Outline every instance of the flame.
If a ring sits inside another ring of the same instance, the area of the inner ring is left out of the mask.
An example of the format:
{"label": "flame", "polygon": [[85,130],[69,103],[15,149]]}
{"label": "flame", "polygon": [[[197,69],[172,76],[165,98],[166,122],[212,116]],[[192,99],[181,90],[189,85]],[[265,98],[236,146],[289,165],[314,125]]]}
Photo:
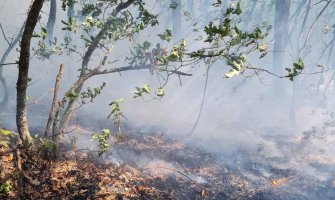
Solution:
{"label": "flame", "polygon": [[284,177],[280,178],[271,180],[271,185],[274,186],[279,186],[284,184],[291,178],[293,177]]}

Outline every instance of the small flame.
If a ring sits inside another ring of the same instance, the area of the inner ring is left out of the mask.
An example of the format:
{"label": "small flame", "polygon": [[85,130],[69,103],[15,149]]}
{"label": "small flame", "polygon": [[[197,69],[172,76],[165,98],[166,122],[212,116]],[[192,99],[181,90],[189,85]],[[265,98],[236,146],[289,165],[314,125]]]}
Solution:
{"label": "small flame", "polygon": [[279,186],[284,184],[291,178],[293,177],[284,177],[277,179],[273,179],[271,182],[272,186]]}

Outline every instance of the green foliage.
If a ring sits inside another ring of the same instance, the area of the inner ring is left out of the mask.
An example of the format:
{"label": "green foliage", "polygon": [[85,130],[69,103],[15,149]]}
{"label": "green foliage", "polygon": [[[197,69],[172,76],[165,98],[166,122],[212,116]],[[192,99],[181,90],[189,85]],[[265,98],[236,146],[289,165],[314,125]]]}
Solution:
{"label": "green foliage", "polygon": [[213,5],[214,7],[218,7],[221,6],[222,2],[222,0],[216,0],[215,4],[214,2]]}
{"label": "green foliage", "polygon": [[165,93],[162,87],[159,87],[156,92],[156,94],[158,97],[162,97],[166,94]]}
{"label": "green foliage", "polygon": [[73,7],[76,2],[77,4],[77,1],[75,0],[61,0],[62,2],[62,6],[61,6],[64,11],[66,10],[66,7]]}
{"label": "green foliage", "polygon": [[102,90],[105,88],[106,84],[104,81],[103,84],[100,86],[92,89],[91,87],[88,87],[87,90],[80,93],[80,98],[83,104],[88,102],[93,102],[94,99],[100,94],[101,94]]}
{"label": "green foliage", "polygon": [[152,26],[158,25],[159,23],[157,19],[157,16],[159,15],[155,15],[151,14],[144,6],[146,4],[142,1],[144,0],[137,0],[135,4],[136,5],[138,5],[139,9],[139,17],[138,15],[137,19],[140,19],[141,23],[143,23],[145,26],[150,24]]}
{"label": "green foliage", "polygon": [[109,116],[108,117],[108,118],[113,117],[112,120],[113,118],[114,125],[118,125],[119,127],[121,119],[121,118],[123,115],[123,113],[121,111],[120,104],[125,100],[122,98],[115,100],[110,103],[109,106],[111,106],[112,111],[111,112]]}
{"label": "green foliage", "polygon": [[[207,36],[205,42],[208,43],[208,47],[196,50],[188,54],[192,59],[203,59],[206,63],[210,63],[211,61],[219,59],[225,61],[227,65],[231,67],[228,73],[223,76],[226,78],[230,78],[240,74],[247,68],[246,56],[252,52],[257,52],[261,53],[260,59],[267,54],[267,45],[262,41],[268,34],[268,27],[263,27],[267,30],[263,30],[262,27],[257,27],[250,31],[244,31],[238,27],[238,18],[242,12],[240,2],[239,2],[234,6],[230,6],[226,11],[224,15],[225,16],[221,23],[211,22],[203,29]],[[216,6],[221,3],[221,1],[217,1]]]}
{"label": "green foliage", "polygon": [[66,98],[73,99],[75,99],[80,95],[78,94],[73,91],[69,92],[68,91],[65,95]]}
{"label": "green foliage", "polygon": [[171,10],[172,9],[176,9],[179,5],[177,2],[173,1],[170,5]]}
{"label": "green foliage", "polygon": [[61,20],[62,24],[63,24],[66,26],[62,28],[62,30],[71,31],[75,31],[75,29],[79,27],[78,26],[76,23],[76,19],[75,21],[74,17],[70,16],[68,20],[68,22],[67,22],[63,20]]}
{"label": "green foliage", "polygon": [[225,15],[227,16],[232,14],[237,15],[243,14],[242,13],[241,4],[240,0],[236,5],[237,6],[233,7],[232,6],[227,9]]}
{"label": "green foliage", "polygon": [[33,37],[37,38],[41,38],[37,45],[37,48],[33,47],[32,50],[37,57],[38,59],[42,60],[49,59],[51,55],[61,55],[63,54],[63,50],[61,46],[57,45],[57,38],[53,38],[52,41],[46,41],[48,35],[47,30],[46,28],[42,27],[40,33],[36,33],[36,31],[33,35]]}
{"label": "green foliage", "polygon": [[139,65],[146,64],[149,60],[150,62],[150,57],[147,55],[148,51],[151,46],[151,43],[147,41],[145,41],[141,44],[136,44],[136,46],[131,49],[130,49],[132,57],[126,59],[128,60],[132,63],[129,64],[134,65]]}
{"label": "green foliage", "polygon": [[12,185],[11,181],[6,181],[6,182],[0,185],[0,193],[7,195],[9,194],[12,188]]}
{"label": "green foliage", "polygon": [[170,42],[172,38],[172,34],[171,30],[167,29],[166,30],[164,33],[160,34],[157,35],[159,36],[161,40],[164,40]]}
{"label": "green foliage", "polygon": [[68,53],[66,54],[68,55],[74,52],[77,52],[77,45],[73,44],[72,45],[72,41],[73,41],[71,37],[65,36],[64,39],[63,43],[61,43],[62,49],[63,47],[64,52]]}
{"label": "green foliage", "polygon": [[7,130],[1,129],[0,130],[0,146],[2,146],[6,148],[7,148],[10,143],[11,140],[15,137],[13,133]]}
{"label": "green foliage", "polygon": [[177,45],[173,46],[170,52],[167,56],[159,58],[161,59],[159,60],[164,60],[164,63],[167,64],[169,62],[173,62],[182,61],[186,56],[186,44],[187,46],[186,40],[181,40]]}
{"label": "green foliage", "polygon": [[297,62],[293,63],[293,68],[289,69],[291,68],[285,68],[285,69],[288,73],[289,74],[284,77],[290,78],[288,79],[291,81],[293,81],[295,77],[301,74],[304,68],[304,63],[302,59],[300,57]]}
{"label": "green foliage", "polygon": [[144,94],[150,94],[151,92],[150,87],[146,84],[142,87],[137,87],[135,88],[136,90],[132,92],[133,96],[133,98],[143,97]]}
{"label": "green foliage", "polygon": [[44,38],[45,40],[47,36],[47,32],[46,28],[42,27],[41,30],[41,32],[39,33],[34,32],[32,36],[32,37],[41,38],[44,40]]}
{"label": "green foliage", "polygon": [[32,50],[37,57],[38,59],[42,60],[49,59],[51,55],[62,55],[63,53],[63,49],[59,46],[56,45],[56,41],[55,40],[52,44],[54,45],[50,46],[46,45],[46,41],[43,40],[39,42],[37,46],[39,48],[32,48]]}
{"label": "green foliage", "polygon": [[227,62],[228,65],[231,66],[231,70],[227,73],[225,74],[225,78],[231,78],[238,75],[245,69],[244,64],[246,61],[246,57],[242,55],[240,56],[235,56],[237,57],[232,56]]}
{"label": "green foliage", "polygon": [[84,5],[82,10],[81,13],[83,16],[87,16],[91,15],[92,17],[96,17],[100,15],[101,13],[102,15],[102,5],[104,4],[100,3],[96,3],[98,4],[86,4]]}
{"label": "green foliage", "polygon": [[1,129],[0,130],[0,135],[2,136],[9,137],[13,136],[13,133],[7,130]]}
{"label": "green foliage", "polygon": [[40,144],[37,149],[38,154],[43,158],[45,159],[52,160],[56,160],[57,156],[57,144],[50,140],[42,138],[40,138]]}
{"label": "green foliage", "polygon": [[109,129],[103,129],[101,133],[93,133],[91,138],[96,141],[98,141],[99,146],[99,150],[98,153],[99,157],[103,155],[109,148],[109,145],[108,140],[110,137],[111,133]]}

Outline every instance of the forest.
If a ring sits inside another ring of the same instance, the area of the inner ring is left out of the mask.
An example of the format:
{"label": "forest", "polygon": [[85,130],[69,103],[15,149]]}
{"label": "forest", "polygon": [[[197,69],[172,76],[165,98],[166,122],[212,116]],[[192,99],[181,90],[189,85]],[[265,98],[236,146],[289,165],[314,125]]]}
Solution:
{"label": "forest", "polygon": [[163,200],[167,199],[190,200],[335,200],[335,65],[335,0],[81,0],[2,0],[0,6],[0,199],[40,199]]}

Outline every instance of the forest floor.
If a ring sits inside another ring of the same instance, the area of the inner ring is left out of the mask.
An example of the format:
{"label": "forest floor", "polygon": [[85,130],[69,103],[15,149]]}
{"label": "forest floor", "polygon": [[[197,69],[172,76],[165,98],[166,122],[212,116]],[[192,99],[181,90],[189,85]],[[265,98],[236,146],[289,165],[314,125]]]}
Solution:
{"label": "forest floor", "polygon": [[[131,134],[124,137],[122,142],[118,142],[118,152],[114,152],[122,162],[112,163],[114,155],[107,155],[102,158],[98,158],[95,152],[80,150],[68,150],[61,153],[60,159],[56,161],[45,160],[35,153],[21,151],[24,191],[19,188],[17,169],[14,165],[14,158],[13,154],[2,155],[0,164],[2,185],[9,182],[12,186],[7,194],[2,193],[0,199],[16,199],[20,197],[26,199],[247,199],[251,199],[258,192],[251,188],[248,182],[240,177],[233,174],[216,160],[215,156],[194,147],[185,146],[177,141],[172,140],[163,135],[149,135]],[[2,153],[7,149],[1,149]]]}
{"label": "forest floor", "polygon": [[[54,161],[42,159],[38,152],[31,152],[19,151],[22,164],[22,172],[20,176],[18,168],[15,164],[16,158],[14,154],[9,154],[0,157],[0,199],[134,199],[180,199],[184,200],[205,199],[296,199],[314,199],[318,196],[322,199],[330,199],[335,193],[335,181],[334,177],[322,182],[308,179],[297,170],[279,166],[272,163],[285,163],[281,158],[272,158],[259,163],[255,157],[245,154],[240,168],[227,167],[217,156],[198,147],[187,144],[161,133],[148,133],[128,128],[127,132],[120,137],[111,139],[111,149],[103,156],[99,158],[93,146],[89,141],[90,135],[81,135],[76,143],[66,143],[62,145],[60,159]],[[76,126],[72,134],[83,133],[92,133],[89,123],[84,126]],[[329,171],[334,167],[318,163],[318,167],[323,167]],[[278,139],[282,147],[292,145]],[[8,150],[1,148],[0,154]],[[100,125],[96,123],[97,131]],[[23,177],[21,181],[18,177]]]}

